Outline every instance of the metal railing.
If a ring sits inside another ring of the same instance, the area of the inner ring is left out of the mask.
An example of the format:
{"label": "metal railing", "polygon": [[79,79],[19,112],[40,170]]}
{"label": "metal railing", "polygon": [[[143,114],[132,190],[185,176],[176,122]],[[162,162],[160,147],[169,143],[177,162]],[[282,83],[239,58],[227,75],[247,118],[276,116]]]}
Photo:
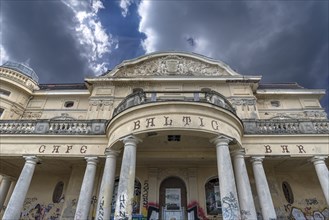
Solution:
{"label": "metal railing", "polygon": [[143,104],[148,103],[174,101],[195,102],[210,103],[214,105],[225,109],[235,114],[235,110],[229,101],[221,94],[209,89],[207,89],[200,91],[147,91],[139,90],[129,95],[115,108],[113,113],[113,117],[129,108]]}

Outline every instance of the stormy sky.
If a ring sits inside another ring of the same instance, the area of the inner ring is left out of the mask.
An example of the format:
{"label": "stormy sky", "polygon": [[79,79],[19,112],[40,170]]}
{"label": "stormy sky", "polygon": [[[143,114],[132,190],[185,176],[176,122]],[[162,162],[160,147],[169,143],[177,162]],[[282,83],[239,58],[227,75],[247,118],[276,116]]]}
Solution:
{"label": "stormy sky", "polygon": [[[0,0],[0,49],[1,55],[0,64],[8,60],[28,63],[38,75],[41,83],[66,83],[83,82],[84,77],[98,75],[126,60],[151,52],[171,50],[193,52],[223,61],[242,75],[263,75],[262,83],[296,82],[307,88],[320,88],[328,90],[329,86],[328,57],[328,23],[329,0],[305,1],[223,1],[191,0],[187,1],[133,0],[114,1],[110,0],[49,0],[45,1],[32,0],[20,1]],[[328,113],[328,95],[321,100]]]}

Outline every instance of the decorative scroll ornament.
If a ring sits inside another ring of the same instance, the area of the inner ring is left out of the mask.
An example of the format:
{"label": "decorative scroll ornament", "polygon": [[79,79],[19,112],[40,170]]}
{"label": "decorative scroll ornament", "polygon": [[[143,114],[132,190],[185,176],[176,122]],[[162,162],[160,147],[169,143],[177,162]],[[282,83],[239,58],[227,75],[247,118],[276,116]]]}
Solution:
{"label": "decorative scroll ornament", "polygon": [[116,77],[121,77],[144,76],[168,76],[172,75],[187,76],[216,76],[231,75],[226,70],[219,65],[203,62],[196,59],[189,58],[173,55],[168,56],[151,59],[135,65],[130,65],[123,68],[116,74]]}

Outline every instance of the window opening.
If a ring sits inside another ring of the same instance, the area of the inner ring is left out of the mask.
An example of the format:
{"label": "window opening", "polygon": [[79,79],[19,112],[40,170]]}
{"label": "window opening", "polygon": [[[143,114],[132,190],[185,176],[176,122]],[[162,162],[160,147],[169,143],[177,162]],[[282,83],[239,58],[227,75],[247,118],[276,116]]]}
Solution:
{"label": "window opening", "polygon": [[220,180],[216,177],[208,181],[205,185],[206,203],[207,214],[210,215],[217,215],[222,214],[222,208],[220,196],[219,181]]}
{"label": "window opening", "polygon": [[292,204],[294,201],[294,197],[290,184],[288,182],[284,181],[283,183],[282,181],[282,188],[285,198],[286,199],[288,203]]}
{"label": "window opening", "polygon": [[0,89],[0,95],[2,95],[9,96],[11,93],[12,92],[2,89]]}
{"label": "window opening", "polygon": [[64,107],[69,108],[73,107],[74,103],[73,101],[67,101],[64,103]]}
{"label": "window opening", "polygon": [[272,101],[270,102],[272,107],[280,107],[280,101]]}

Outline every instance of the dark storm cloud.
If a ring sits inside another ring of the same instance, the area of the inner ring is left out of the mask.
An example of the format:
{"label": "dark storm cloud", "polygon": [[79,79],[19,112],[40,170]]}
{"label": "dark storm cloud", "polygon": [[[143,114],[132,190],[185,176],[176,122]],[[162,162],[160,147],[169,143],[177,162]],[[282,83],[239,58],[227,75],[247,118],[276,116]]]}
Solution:
{"label": "dark storm cloud", "polygon": [[79,56],[83,48],[79,48],[71,32],[73,28],[73,20],[74,14],[69,8],[59,1],[1,1],[2,30],[2,44],[6,50],[10,59],[21,62],[30,59],[30,65],[38,75],[41,83],[56,83],[83,82],[84,74],[89,72],[87,59]]}
{"label": "dark storm cloud", "polygon": [[[263,82],[297,82],[307,88],[319,88],[328,89],[328,1],[192,1],[145,1],[140,4],[139,11],[141,18],[140,31],[146,34],[147,38],[143,43],[147,52],[162,50],[180,50],[200,53],[225,62],[240,73],[244,75],[263,75]],[[192,35],[195,46],[191,47],[186,41]],[[328,95],[322,101],[328,110]]]}

